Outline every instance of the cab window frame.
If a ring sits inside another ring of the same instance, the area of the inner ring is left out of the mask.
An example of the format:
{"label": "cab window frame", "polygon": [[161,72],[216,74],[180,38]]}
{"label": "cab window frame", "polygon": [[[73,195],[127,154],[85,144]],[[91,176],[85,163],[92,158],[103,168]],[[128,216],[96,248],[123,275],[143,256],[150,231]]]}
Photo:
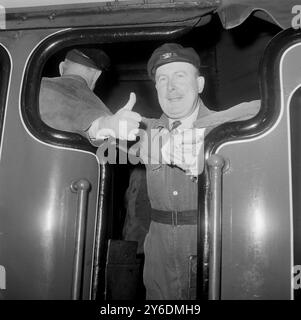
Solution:
{"label": "cab window frame", "polygon": [[1,82],[0,89],[0,142],[0,147],[2,144],[2,139],[4,127],[4,123],[6,110],[8,95],[8,90],[10,78],[11,70],[11,61],[8,52],[4,46],[0,43],[0,84]]}
{"label": "cab window frame", "polygon": [[24,122],[29,131],[38,139],[46,143],[60,147],[71,148],[95,153],[97,148],[92,145],[88,139],[80,135],[80,134],[57,130],[46,125],[41,119],[39,109],[39,93],[43,69],[49,58],[60,51],[69,47],[84,45],[97,45],[120,42],[130,42],[154,40],[158,41],[179,37],[191,29],[187,27],[145,27],[142,29],[138,27],[118,28],[108,28],[97,27],[93,28],[82,28],[63,31],[51,35],[41,42],[31,55],[26,66],[21,94],[21,111]]}

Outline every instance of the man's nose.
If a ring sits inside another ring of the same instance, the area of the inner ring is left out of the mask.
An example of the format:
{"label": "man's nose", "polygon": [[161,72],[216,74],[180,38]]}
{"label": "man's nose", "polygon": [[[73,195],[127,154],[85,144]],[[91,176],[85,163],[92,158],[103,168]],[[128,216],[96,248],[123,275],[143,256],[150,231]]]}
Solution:
{"label": "man's nose", "polygon": [[175,82],[173,78],[169,78],[168,81],[168,90],[171,91],[175,89]]}

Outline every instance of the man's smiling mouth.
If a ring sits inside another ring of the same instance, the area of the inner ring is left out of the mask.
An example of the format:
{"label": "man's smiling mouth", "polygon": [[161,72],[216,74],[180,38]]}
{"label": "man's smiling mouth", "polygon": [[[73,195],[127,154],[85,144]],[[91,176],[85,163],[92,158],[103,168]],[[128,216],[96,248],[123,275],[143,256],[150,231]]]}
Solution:
{"label": "man's smiling mouth", "polygon": [[168,101],[173,102],[177,102],[181,100],[183,98],[181,97],[170,97],[169,96]]}

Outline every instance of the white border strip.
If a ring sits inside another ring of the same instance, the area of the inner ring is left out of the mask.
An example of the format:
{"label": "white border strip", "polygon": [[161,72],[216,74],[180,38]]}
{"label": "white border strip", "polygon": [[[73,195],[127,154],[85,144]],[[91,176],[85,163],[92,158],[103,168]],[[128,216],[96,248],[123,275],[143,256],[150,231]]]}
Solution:
{"label": "white border strip", "polygon": [[6,10],[4,6],[0,5],[0,29],[6,29]]}

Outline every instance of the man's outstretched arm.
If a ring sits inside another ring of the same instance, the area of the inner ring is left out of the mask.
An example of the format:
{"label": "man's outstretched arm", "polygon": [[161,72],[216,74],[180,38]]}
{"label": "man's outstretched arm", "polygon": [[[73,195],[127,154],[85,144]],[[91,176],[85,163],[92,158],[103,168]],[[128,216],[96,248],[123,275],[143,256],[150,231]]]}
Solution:
{"label": "man's outstretched arm", "polygon": [[217,112],[213,112],[207,116],[203,117],[199,119],[194,122],[194,128],[205,128],[214,127],[227,122],[236,121],[240,121],[247,120],[255,116],[259,112],[261,105],[261,100],[254,100],[249,102],[244,102],[230,108],[224,111]]}

